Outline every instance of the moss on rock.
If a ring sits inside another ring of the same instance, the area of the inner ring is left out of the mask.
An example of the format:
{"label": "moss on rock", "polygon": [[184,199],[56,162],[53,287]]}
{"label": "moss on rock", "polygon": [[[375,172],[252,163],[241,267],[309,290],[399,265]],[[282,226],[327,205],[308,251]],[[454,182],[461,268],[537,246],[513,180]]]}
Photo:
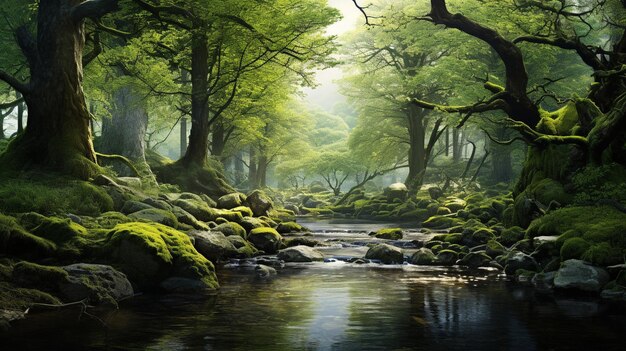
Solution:
{"label": "moss on rock", "polygon": [[273,254],[277,252],[280,246],[282,240],[282,236],[275,230],[276,229],[264,227],[262,228],[255,228],[251,230],[248,239],[257,249],[262,250],[267,253]]}
{"label": "moss on rock", "polygon": [[388,228],[384,229],[381,229],[375,232],[369,234],[379,239],[398,240],[402,239],[403,237],[403,232],[401,228]]}
{"label": "moss on rock", "polygon": [[216,289],[218,285],[213,264],[196,251],[189,237],[185,234],[169,227],[159,224],[150,224],[135,222],[118,225],[107,233],[106,243],[101,249],[101,255],[128,276],[131,281],[141,287],[154,287],[167,277],[180,277],[195,280],[202,283],[206,289]]}

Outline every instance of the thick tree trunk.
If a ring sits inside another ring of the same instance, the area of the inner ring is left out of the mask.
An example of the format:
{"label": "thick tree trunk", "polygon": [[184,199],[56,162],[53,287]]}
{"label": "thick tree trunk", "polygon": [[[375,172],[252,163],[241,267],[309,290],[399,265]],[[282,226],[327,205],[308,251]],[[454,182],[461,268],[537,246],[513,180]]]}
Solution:
{"label": "thick tree trunk", "polygon": [[410,193],[416,193],[422,185],[423,178],[426,167],[427,158],[425,144],[425,137],[426,133],[425,126],[425,114],[424,110],[414,105],[410,105],[407,110],[407,126],[409,137],[409,153],[408,157],[409,173],[405,181]]}
{"label": "thick tree trunk", "polygon": [[118,154],[126,157],[135,162],[145,162],[145,137],[147,129],[148,119],[148,115],[142,97],[135,92],[130,86],[126,86],[119,89],[113,93],[113,106],[110,111],[111,115],[111,119],[104,119],[102,125],[102,140],[99,144],[103,153],[114,154]]}
{"label": "thick tree trunk", "polygon": [[268,158],[263,155],[258,157],[258,164],[256,174],[255,188],[259,188],[266,187],[267,185],[267,178],[268,164]]}
{"label": "thick tree trunk", "polygon": [[[492,173],[491,177],[494,182],[510,182],[513,178],[513,172],[511,154],[511,146],[501,145],[491,141],[489,148],[491,152]],[[505,140],[510,138],[511,132],[506,128],[498,128],[494,134],[498,140]]]}
{"label": "thick tree trunk", "polygon": [[98,173],[89,124],[90,116],[86,105],[82,86],[83,74],[83,51],[85,44],[84,21],[73,14],[72,7],[80,5],[83,0],[49,0],[39,2],[36,42],[24,29],[17,34],[29,62],[31,78],[28,88],[22,91],[28,110],[28,124],[25,131],[11,147],[12,161],[25,166],[25,163],[45,166],[86,179]]}
{"label": "thick tree trunk", "polygon": [[234,159],[234,175],[235,183],[238,184],[242,183],[244,179],[244,169],[243,156],[243,152],[239,151]]}
{"label": "thick tree trunk", "polygon": [[445,156],[447,157],[449,156],[450,142],[450,133],[448,129],[446,129],[445,134]]}
{"label": "thick tree trunk", "polygon": [[221,161],[226,142],[225,138],[226,134],[225,129],[222,123],[216,123],[212,126],[211,143],[211,154]]}
{"label": "thick tree trunk", "polygon": [[199,166],[205,166],[208,154],[208,139],[210,131],[209,121],[208,98],[207,94],[208,90],[209,61],[209,53],[207,43],[207,38],[204,34],[194,33],[192,37],[192,68],[191,73],[192,87],[191,120],[192,124],[189,137],[189,143],[184,156],[182,157],[181,162],[186,166],[194,165]]}
{"label": "thick tree trunk", "polygon": [[457,128],[452,128],[452,153],[453,161],[454,163],[458,163],[460,161],[461,157],[461,151],[460,130]]}

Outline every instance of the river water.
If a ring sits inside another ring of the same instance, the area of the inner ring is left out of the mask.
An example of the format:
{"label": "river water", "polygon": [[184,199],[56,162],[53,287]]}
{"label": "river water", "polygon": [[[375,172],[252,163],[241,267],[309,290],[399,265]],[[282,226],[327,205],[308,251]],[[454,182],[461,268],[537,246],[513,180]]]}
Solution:
{"label": "river water", "polygon": [[[405,265],[351,264],[338,260],[334,262],[307,264],[288,264],[270,279],[256,277],[253,268],[230,265],[217,270],[222,288],[215,294],[205,296],[145,295],[123,302],[119,310],[106,312],[92,311],[100,320],[73,310],[32,314],[28,320],[17,323],[8,335],[0,336],[0,350],[621,350],[625,349],[623,335],[626,330],[626,309],[623,304],[603,301],[588,297],[566,297],[537,295],[532,289],[509,282],[498,272],[486,270],[468,272],[458,268],[424,267]],[[326,257],[362,256],[367,249],[363,245],[372,239],[367,236],[368,231],[381,228],[381,224],[312,222],[304,224],[315,230],[314,238],[330,243],[323,251]],[[426,236],[412,230],[400,244],[411,251],[409,242]]]}

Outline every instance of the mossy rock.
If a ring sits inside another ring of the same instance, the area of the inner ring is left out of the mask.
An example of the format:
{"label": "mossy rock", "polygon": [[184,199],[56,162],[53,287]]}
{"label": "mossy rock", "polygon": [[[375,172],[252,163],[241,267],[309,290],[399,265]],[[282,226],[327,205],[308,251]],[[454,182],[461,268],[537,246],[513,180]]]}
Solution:
{"label": "mossy rock", "polygon": [[271,228],[255,228],[250,231],[248,238],[248,241],[258,249],[270,254],[277,253],[281,243],[282,237],[275,229]]}
{"label": "mossy rock", "polygon": [[132,283],[141,287],[154,288],[168,277],[180,277],[196,281],[207,289],[214,289],[218,287],[217,280],[212,263],[204,257],[194,248],[190,238],[185,234],[169,227],[159,224],[150,224],[135,222],[118,225],[107,233],[105,243],[100,249],[100,256],[117,267],[128,276]]}
{"label": "mossy rock", "polygon": [[410,257],[409,261],[411,264],[418,265],[433,265],[435,261],[436,257],[434,253],[430,249],[426,248],[420,248]]}
{"label": "mossy rock", "polygon": [[123,223],[127,223],[133,221],[125,215],[119,212],[110,211],[102,214],[98,216],[93,218],[92,224],[96,225],[92,227],[85,225],[89,228],[98,228],[111,229],[117,225]]}
{"label": "mossy rock", "polygon": [[436,257],[434,264],[438,265],[447,266],[451,266],[455,264],[459,257],[459,253],[455,251],[448,249],[444,249],[439,252]]}
{"label": "mossy rock", "polygon": [[81,225],[74,222],[67,218],[50,217],[46,217],[36,213],[30,213],[20,216],[20,222],[23,227],[33,234],[56,244],[56,255],[62,258],[77,258],[85,254],[85,250],[93,243],[94,237],[88,233],[86,229]]}
{"label": "mossy rock", "polygon": [[443,207],[449,208],[448,209],[452,212],[457,212],[464,209],[467,205],[467,203],[464,199],[457,198],[451,197],[453,198],[449,198],[443,203]]}
{"label": "mossy rock", "polygon": [[306,228],[295,222],[281,222],[276,228],[277,232],[281,234],[296,233],[306,232],[310,231]]}
{"label": "mossy rock", "polygon": [[507,228],[502,232],[499,240],[502,245],[509,247],[513,245],[517,242],[524,239],[526,233],[524,229],[520,227],[515,226],[513,227]]}
{"label": "mossy rock", "polygon": [[593,244],[582,254],[581,258],[586,261],[597,265],[604,266],[608,266],[620,264],[624,263],[624,250],[625,249],[611,246],[608,242],[602,242]]}
{"label": "mossy rock", "polygon": [[285,246],[288,247],[298,246],[302,245],[311,247],[322,246],[324,246],[319,241],[305,237],[293,237],[295,238],[290,238],[285,240]]}
{"label": "mossy rock", "polygon": [[384,229],[381,229],[375,232],[370,234],[379,239],[395,240],[399,240],[403,238],[403,232],[401,228],[388,228]]}
{"label": "mossy rock", "polygon": [[432,216],[422,223],[424,227],[432,229],[443,229],[453,227],[462,223],[462,220],[455,217],[447,216]]}
{"label": "mossy rock", "polygon": [[195,229],[200,230],[208,230],[209,226],[203,222],[199,221],[198,219],[188,212],[181,208],[177,206],[173,206],[172,213],[176,218],[179,223],[179,227],[182,224],[190,226]]}
{"label": "mossy rock", "polygon": [[246,199],[246,195],[241,193],[234,193],[228,194],[221,197],[217,200],[217,207],[225,209],[232,209],[238,207],[242,205]]}
{"label": "mossy rock", "polygon": [[154,207],[145,203],[139,201],[133,200],[129,200],[124,203],[124,204],[120,211],[124,214],[128,215],[142,210],[149,209],[153,209]]}
{"label": "mossy rock", "polygon": [[404,262],[404,257],[401,249],[397,247],[386,244],[378,244],[371,247],[367,252],[365,256],[368,259],[379,260],[383,263],[388,264],[400,264]]}
{"label": "mossy rock", "polygon": [[247,233],[245,229],[239,224],[234,222],[226,222],[228,223],[223,223],[214,228],[213,229],[213,230],[221,232],[226,236],[239,236],[245,239],[247,237]]}
{"label": "mossy rock", "polygon": [[564,261],[570,259],[580,259],[585,252],[589,249],[591,245],[587,241],[583,239],[578,237],[574,237],[569,239],[564,242],[562,246],[560,251],[561,259]]}
{"label": "mossy rock", "polygon": [[466,266],[472,268],[484,267],[489,266],[492,259],[483,251],[477,251],[475,252],[470,252],[462,258],[459,262],[460,265]]}
{"label": "mossy rock", "polygon": [[180,198],[173,201],[172,204],[179,207],[189,213],[193,216],[199,220],[206,222],[212,221],[216,218],[215,213],[204,201],[195,199],[182,199]]}
{"label": "mossy rock", "polygon": [[131,213],[128,217],[133,220],[142,222],[153,223],[151,222],[158,223],[174,228],[178,228],[179,223],[175,215],[171,212],[159,209],[150,208]]}
{"label": "mossy rock", "polygon": [[238,257],[242,258],[246,258],[254,256],[258,251],[256,248],[243,238],[235,235],[230,235],[232,236],[227,236],[227,240],[229,240],[238,251]]}
{"label": "mossy rock", "polygon": [[31,258],[39,258],[52,256],[56,250],[56,244],[50,240],[31,234],[20,225],[15,218],[0,214],[0,253],[4,255],[9,255],[26,259]]}
{"label": "mossy rock", "polygon": [[249,233],[254,229],[258,228],[269,227],[269,224],[262,220],[258,218],[252,217],[243,217],[241,221],[237,222]]}
{"label": "mossy rock", "polygon": [[506,248],[501,244],[495,240],[492,239],[487,242],[486,248],[486,252],[490,257],[494,258],[505,253],[506,252]]}
{"label": "mossy rock", "polygon": [[63,215],[70,213],[81,215],[95,216],[101,213],[113,210],[113,200],[102,187],[96,186],[87,182],[70,179],[49,173],[41,173],[30,172],[26,173],[14,174],[6,173],[0,174],[0,213],[23,213],[33,211],[38,213]]}
{"label": "mossy rock", "polygon": [[243,206],[239,206],[237,207],[233,208],[230,210],[234,212],[238,212],[244,217],[251,217],[253,216],[253,212],[252,211],[249,207]]}

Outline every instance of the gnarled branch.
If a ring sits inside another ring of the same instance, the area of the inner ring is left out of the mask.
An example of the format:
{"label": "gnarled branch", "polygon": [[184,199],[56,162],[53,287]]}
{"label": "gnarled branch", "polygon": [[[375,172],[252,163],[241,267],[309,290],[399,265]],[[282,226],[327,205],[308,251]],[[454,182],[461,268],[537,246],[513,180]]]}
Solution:
{"label": "gnarled branch", "polygon": [[118,10],[118,0],[88,0],[76,6],[71,10],[71,14],[72,18],[76,21],[80,21],[86,18],[92,18],[96,19],[101,17],[107,14]]}

